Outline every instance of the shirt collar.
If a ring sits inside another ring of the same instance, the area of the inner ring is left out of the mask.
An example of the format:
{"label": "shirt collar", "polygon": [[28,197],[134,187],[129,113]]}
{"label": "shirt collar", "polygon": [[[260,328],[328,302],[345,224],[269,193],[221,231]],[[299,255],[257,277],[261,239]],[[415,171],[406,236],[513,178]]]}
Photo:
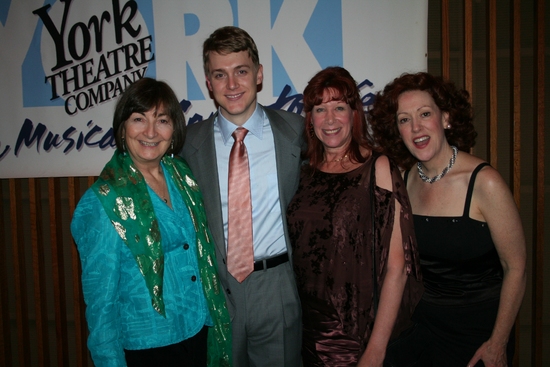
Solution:
{"label": "shirt collar", "polygon": [[[261,140],[263,136],[263,126],[265,118],[265,112],[257,102],[255,110],[249,118],[242,126],[248,130],[250,134],[255,136]],[[218,114],[216,120],[221,132],[224,144],[227,146],[228,142],[233,143],[232,133],[239,127],[225,118],[221,113],[221,112],[218,108]]]}

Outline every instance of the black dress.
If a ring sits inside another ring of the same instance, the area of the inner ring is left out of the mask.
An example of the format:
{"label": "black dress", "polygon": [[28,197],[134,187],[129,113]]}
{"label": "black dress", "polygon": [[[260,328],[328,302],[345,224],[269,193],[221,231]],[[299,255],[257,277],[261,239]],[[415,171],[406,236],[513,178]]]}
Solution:
{"label": "black dress", "polygon": [[[438,217],[414,215],[415,230],[418,241],[425,292],[413,315],[413,319],[417,324],[414,331],[410,330],[388,348],[387,361],[394,361],[394,366],[408,366],[404,358],[416,356],[421,360],[416,366],[434,366],[465,367],[477,350],[491,335],[497,314],[503,277],[503,270],[487,224],[469,217],[470,206],[476,175],[488,163],[482,163],[472,172],[466,197],[463,215],[459,217]],[[484,366],[481,361],[477,366]],[[405,177],[407,181],[408,171]]]}
{"label": "black dress", "polygon": [[[373,298],[371,211],[370,172],[374,159],[370,158],[361,166],[350,172],[337,174],[303,170],[298,191],[289,206],[287,214],[290,236],[293,249],[293,260],[303,312],[303,342],[302,355],[304,366],[355,366],[369,339],[374,321]],[[396,199],[401,205],[400,221],[408,275],[412,274],[407,285],[401,314],[405,316],[399,327],[405,324],[421,295],[421,283],[417,280],[412,287],[411,283],[420,274],[410,206],[402,179],[397,168],[392,166],[393,191],[387,191],[375,185],[375,216],[378,240],[376,248],[376,257],[379,291],[384,278],[395,209]]]}

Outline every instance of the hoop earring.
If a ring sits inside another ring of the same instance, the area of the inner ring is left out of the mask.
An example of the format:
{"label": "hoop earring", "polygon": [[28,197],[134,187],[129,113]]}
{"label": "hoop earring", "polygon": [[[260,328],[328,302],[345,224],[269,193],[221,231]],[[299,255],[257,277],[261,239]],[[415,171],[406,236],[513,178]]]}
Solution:
{"label": "hoop earring", "polygon": [[174,158],[174,142],[172,139],[171,143],[171,147],[170,145],[171,152],[170,157],[173,158]]}

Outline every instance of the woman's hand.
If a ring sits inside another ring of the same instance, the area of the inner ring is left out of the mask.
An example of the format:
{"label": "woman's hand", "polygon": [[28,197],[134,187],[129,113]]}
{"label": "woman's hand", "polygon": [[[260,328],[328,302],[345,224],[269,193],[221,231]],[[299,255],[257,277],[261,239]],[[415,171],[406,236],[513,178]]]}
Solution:
{"label": "woman's hand", "polygon": [[489,340],[482,344],[468,364],[468,367],[472,367],[481,360],[483,361],[486,367],[508,367],[507,363],[506,350],[506,344],[493,343]]}
{"label": "woman's hand", "polygon": [[368,348],[363,354],[358,363],[357,367],[383,367],[383,363],[385,358],[385,348]]}

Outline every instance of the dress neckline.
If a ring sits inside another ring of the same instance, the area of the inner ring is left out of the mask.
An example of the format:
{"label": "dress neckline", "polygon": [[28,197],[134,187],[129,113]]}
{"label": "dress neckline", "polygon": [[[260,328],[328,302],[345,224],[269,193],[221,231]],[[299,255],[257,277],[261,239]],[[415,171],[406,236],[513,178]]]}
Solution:
{"label": "dress neckline", "polygon": [[318,168],[315,168],[315,172],[318,172],[327,175],[344,175],[348,174],[353,173],[358,170],[361,169],[373,159],[374,154],[371,153],[370,157],[368,158],[367,159],[367,160],[356,167],[349,171],[343,172],[329,172],[323,171]]}
{"label": "dress neckline", "polygon": [[[476,166],[473,170],[470,177],[467,189],[463,212],[461,216],[436,216],[422,215],[413,213],[413,216],[421,217],[426,218],[441,218],[454,219],[467,218],[473,221],[481,223],[487,223],[482,221],[474,219],[469,216],[471,201],[473,193],[474,185],[477,175],[480,170],[486,166],[490,166],[487,162],[483,162]],[[403,179],[404,179],[405,187],[407,186],[408,178],[410,170],[406,170]]]}
{"label": "dress neckline", "polygon": [[316,168],[315,171],[316,172],[326,175],[346,175],[354,172],[358,170],[364,166],[364,164],[361,164],[361,165],[349,171],[343,172],[327,172]]}

